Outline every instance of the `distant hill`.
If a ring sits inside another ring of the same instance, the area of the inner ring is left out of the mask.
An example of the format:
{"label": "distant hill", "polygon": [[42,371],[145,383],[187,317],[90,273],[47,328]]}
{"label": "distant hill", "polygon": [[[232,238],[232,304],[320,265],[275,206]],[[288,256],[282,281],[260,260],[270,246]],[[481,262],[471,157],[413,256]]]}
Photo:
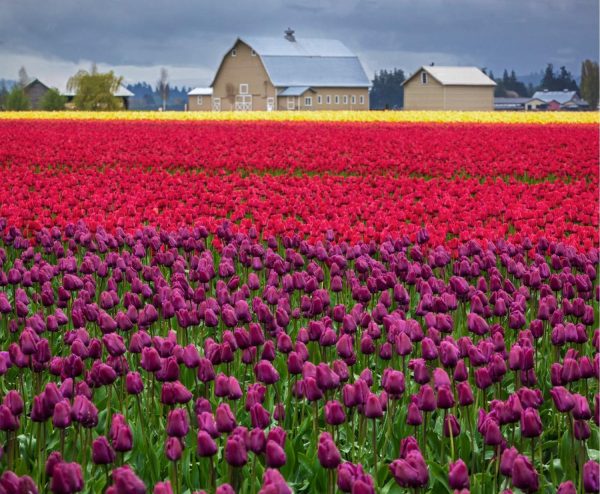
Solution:
{"label": "distant hill", "polygon": [[6,90],[10,91],[15,84],[18,82],[14,80],[5,79],[1,78],[3,79],[0,79],[0,89],[3,85],[6,89]]}
{"label": "distant hill", "polygon": [[[162,106],[162,99],[158,91],[149,84],[145,82],[137,82],[139,83],[126,85],[128,90],[135,94],[129,100],[129,110],[156,110]],[[167,102],[167,110],[174,111],[183,111],[188,99],[187,94],[191,89],[184,86],[180,88],[174,86],[169,89],[169,96]]]}

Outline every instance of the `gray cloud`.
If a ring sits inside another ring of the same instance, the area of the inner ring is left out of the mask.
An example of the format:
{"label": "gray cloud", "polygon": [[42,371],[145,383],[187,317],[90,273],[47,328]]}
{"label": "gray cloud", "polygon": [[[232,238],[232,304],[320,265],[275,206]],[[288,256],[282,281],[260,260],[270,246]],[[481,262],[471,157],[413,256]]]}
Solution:
{"label": "gray cloud", "polygon": [[[341,40],[358,53],[369,72],[396,66],[412,72],[420,64],[435,63],[473,64],[488,67],[498,72],[507,67],[523,73],[540,70],[549,62],[565,66],[577,73],[583,58],[598,59],[598,0],[263,0],[256,2],[233,0],[218,3],[193,0],[47,0],[5,0],[0,13],[0,77],[14,77],[14,73],[7,73],[20,55],[35,64],[36,57],[47,64],[52,60],[73,64],[92,60],[107,66],[136,67],[157,67],[190,68],[191,78],[214,71],[223,53],[237,35],[280,35],[288,25],[296,29],[298,36],[334,37]],[[29,67],[30,73],[36,73],[36,67]]]}

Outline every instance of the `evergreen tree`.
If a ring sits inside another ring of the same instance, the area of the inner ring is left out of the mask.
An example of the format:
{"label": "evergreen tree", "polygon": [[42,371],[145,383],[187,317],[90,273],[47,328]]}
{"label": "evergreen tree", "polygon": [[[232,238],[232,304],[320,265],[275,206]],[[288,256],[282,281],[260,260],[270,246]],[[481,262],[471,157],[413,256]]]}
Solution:
{"label": "evergreen tree", "polygon": [[599,100],[599,67],[598,63],[591,60],[586,60],[582,63],[580,88],[581,92],[580,96],[589,104],[591,109],[597,109]]}
{"label": "evergreen tree", "polygon": [[6,100],[8,95],[8,91],[4,80],[1,81],[0,90],[0,110],[5,109],[6,107]]}
{"label": "evergreen tree", "polygon": [[6,98],[6,109],[10,111],[21,111],[28,110],[30,107],[29,101],[20,85],[16,84],[8,94]]}
{"label": "evergreen tree", "polygon": [[41,108],[46,111],[57,111],[64,110],[65,105],[67,101],[66,97],[62,96],[56,88],[50,88],[43,97],[41,103]]}
{"label": "evergreen tree", "polygon": [[555,74],[553,65],[549,62],[546,68],[538,90],[559,91],[578,91],[578,87],[570,72],[567,70],[565,66],[560,67],[558,74]]}
{"label": "evergreen tree", "polygon": [[370,93],[370,109],[397,109],[402,107],[404,101],[403,88],[402,84],[406,78],[403,70],[394,68],[390,71],[384,69],[375,74],[372,87]]}

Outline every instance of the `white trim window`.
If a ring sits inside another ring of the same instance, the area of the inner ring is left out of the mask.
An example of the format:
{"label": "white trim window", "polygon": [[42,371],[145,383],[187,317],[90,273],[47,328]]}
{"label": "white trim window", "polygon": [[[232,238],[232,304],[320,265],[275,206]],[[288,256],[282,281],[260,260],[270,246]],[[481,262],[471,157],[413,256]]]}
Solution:
{"label": "white trim window", "polygon": [[266,107],[267,111],[273,111],[274,109],[274,105],[275,101],[274,97],[268,97],[266,103],[267,106]]}
{"label": "white trim window", "polygon": [[213,111],[217,112],[221,111],[221,101],[220,97],[213,97],[212,99],[212,103]]}
{"label": "white trim window", "polygon": [[287,99],[287,110],[294,110],[295,108],[295,104],[294,97],[288,96]]}
{"label": "white trim window", "polygon": [[249,93],[249,86],[247,83],[243,83],[239,85],[239,94],[244,95]]}
{"label": "white trim window", "polygon": [[359,104],[363,105],[365,102],[365,100],[364,95],[360,95],[359,98]]}
{"label": "white trim window", "polygon": [[253,48],[251,51],[251,56],[256,56],[257,54],[255,50]]}
{"label": "white trim window", "polygon": [[200,95],[198,95],[197,98],[197,104],[198,106],[202,106],[203,102],[203,97]]}
{"label": "white trim window", "polygon": [[233,48],[231,51],[231,55],[232,57],[236,57],[237,56],[237,52],[236,48]]}
{"label": "white trim window", "polygon": [[312,107],[312,97],[310,96],[308,96],[304,98],[304,106],[308,107]]}
{"label": "white trim window", "polygon": [[421,83],[424,85],[428,83],[428,76],[427,72],[423,71],[421,74]]}
{"label": "white trim window", "polygon": [[356,97],[357,96],[353,95],[351,97],[351,104],[354,104],[352,105],[356,104]]}
{"label": "white trim window", "polygon": [[317,95],[317,104],[320,105],[322,104],[322,95]]}
{"label": "white trim window", "polygon": [[331,104],[331,95],[326,95],[326,104],[329,104],[327,105]]}
{"label": "white trim window", "polygon": [[334,98],[334,102],[335,104],[339,104],[340,102],[340,100],[339,95],[335,95]]}
{"label": "white trim window", "polygon": [[343,97],[343,104],[347,105],[348,103],[348,97],[349,96],[345,95]]}

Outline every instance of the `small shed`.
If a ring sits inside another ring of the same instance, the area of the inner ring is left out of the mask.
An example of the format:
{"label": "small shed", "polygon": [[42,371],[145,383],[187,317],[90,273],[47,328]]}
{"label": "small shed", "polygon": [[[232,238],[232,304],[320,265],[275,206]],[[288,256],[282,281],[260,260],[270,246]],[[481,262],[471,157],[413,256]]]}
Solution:
{"label": "small shed", "polygon": [[213,90],[209,87],[198,87],[193,89],[187,93],[188,97],[187,111],[211,111],[212,107],[212,99],[211,101]]}
{"label": "small shed", "polygon": [[496,83],[476,67],[440,66],[423,66],[416,71],[403,83],[404,91],[404,110],[447,110],[470,111],[490,111],[494,109],[494,90]]}
{"label": "small shed", "polygon": [[42,105],[42,101],[45,95],[49,90],[50,88],[46,85],[37,78],[27,84],[23,89],[25,95],[29,101],[30,107],[33,110],[37,110],[41,109]]}
{"label": "small shed", "polygon": [[560,91],[549,91],[545,89],[541,91],[536,91],[533,95],[530,103],[531,109],[546,109],[550,110],[573,109],[587,108],[588,104],[578,96],[576,91],[570,91],[566,90]]}

